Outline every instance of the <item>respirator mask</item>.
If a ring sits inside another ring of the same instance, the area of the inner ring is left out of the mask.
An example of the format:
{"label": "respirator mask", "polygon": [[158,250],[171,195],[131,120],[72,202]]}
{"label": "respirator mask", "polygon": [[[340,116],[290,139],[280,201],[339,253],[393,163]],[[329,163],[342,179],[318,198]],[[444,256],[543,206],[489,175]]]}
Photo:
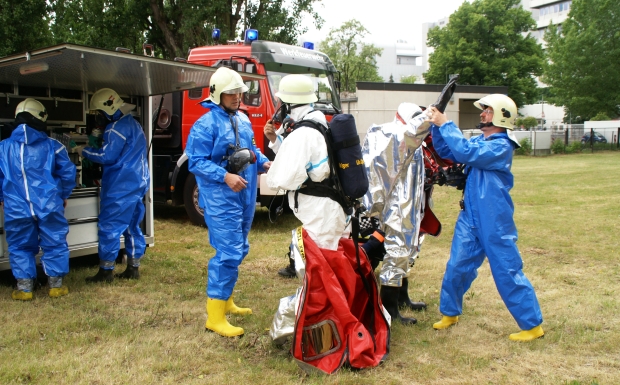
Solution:
{"label": "respirator mask", "polygon": [[298,104],[292,105],[288,103],[285,103],[280,100],[279,101],[274,114],[271,119],[273,123],[280,123],[281,125],[279,130],[284,138],[290,134],[295,128],[296,121],[290,116],[292,110],[299,107],[305,106],[305,104]]}
{"label": "respirator mask", "polygon": [[94,120],[95,128],[104,128],[111,122],[111,118],[104,112],[100,110],[96,110],[94,114]]}
{"label": "respirator mask", "polygon": [[222,158],[222,160],[227,160],[228,162],[226,169],[229,172],[237,175],[246,169],[252,164],[255,164],[257,159],[255,154],[252,150],[233,145],[229,145],[229,150],[231,154]]}
{"label": "respirator mask", "polygon": [[251,149],[240,146],[240,141],[239,137],[236,117],[233,115],[229,115],[231,124],[235,131],[236,145],[230,144],[228,150],[229,155],[222,157],[222,161],[226,160],[228,163],[225,169],[232,174],[236,174],[237,175],[247,169],[251,164],[255,164],[257,159],[255,153]]}

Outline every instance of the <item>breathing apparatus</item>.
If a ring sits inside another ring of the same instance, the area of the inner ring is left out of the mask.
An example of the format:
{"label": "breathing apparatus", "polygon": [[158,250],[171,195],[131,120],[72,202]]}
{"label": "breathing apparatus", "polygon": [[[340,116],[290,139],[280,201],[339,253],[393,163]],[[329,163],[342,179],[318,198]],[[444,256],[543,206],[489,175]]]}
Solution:
{"label": "breathing apparatus", "polygon": [[248,148],[242,147],[240,145],[240,141],[239,136],[236,116],[232,114],[229,114],[230,122],[235,131],[236,145],[230,144],[228,150],[229,155],[222,157],[222,161],[229,161],[225,169],[232,174],[236,174],[237,175],[246,169],[251,164],[255,164],[257,160],[256,155],[253,151]]}
{"label": "breathing apparatus", "polygon": [[274,114],[271,119],[273,123],[280,123],[281,125],[279,130],[281,135],[285,138],[295,129],[295,125],[297,122],[291,115],[294,109],[308,105],[313,106],[313,103],[299,104],[290,104],[279,100]]}

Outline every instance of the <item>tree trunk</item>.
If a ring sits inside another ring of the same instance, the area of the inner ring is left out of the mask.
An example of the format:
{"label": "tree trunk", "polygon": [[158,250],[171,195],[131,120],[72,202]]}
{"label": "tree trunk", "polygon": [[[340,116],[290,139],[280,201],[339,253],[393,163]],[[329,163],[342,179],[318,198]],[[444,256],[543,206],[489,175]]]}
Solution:
{"label": "tree trunk", "polygon": [[181,50],[177,44],[175,38],[174,33],[168,26],[168,21],[166,15],[162,11],[164,6],[162,0],[150,0],[150,5],[153,12],[153,18],[158,27],[160,28],[164,36],[164,46],[170,57],[173,58],[181,55]]}

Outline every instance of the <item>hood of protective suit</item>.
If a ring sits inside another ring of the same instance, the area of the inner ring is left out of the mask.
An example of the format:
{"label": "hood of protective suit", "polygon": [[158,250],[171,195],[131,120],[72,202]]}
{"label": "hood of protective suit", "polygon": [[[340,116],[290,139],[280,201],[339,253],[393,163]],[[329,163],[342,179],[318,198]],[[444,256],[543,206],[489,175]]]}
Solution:
{"label": "hood of protective suit", "polygon": [[47,134],[29,126],[30,125],[25,124],[21,124],[14,129],[11,135],[12,139],[20,143],[31,144],[45,140],[48,138]]}
{"label": "hood of protective suit", "polygon": [[44,133],[47,135],[47,123],[40,120],[36,118],[28,112],[22,112],[16,115],[15,122],[7,124],[8,127],[10,127],[11,131],[18,127],[19,125],[24,124],[28,125],[31,128]]}
{"label": "hood of protective suit", "polygon": [[406,124],[417,114],[418,115],[423,112],[421,108],[417,105],[413,103],[404,102],[399,105],[394,122],[400,120]]}

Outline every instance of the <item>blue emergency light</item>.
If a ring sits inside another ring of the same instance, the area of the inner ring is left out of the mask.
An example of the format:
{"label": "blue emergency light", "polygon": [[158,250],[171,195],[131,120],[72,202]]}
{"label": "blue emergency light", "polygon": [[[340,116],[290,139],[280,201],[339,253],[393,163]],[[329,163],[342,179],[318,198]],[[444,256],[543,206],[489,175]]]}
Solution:
{"label": "blue emergency light", "polygon": [[303,42],[303,43],[302,47],[310,50],[314,50],[314,43],[310,42]]}
{"label": "blue emergency light", "polygon": [[245,32],[245,36],[244,41],[246,45],[250,45],[253,41],[258,40],[258,31],[255,29],[247,29]]}
{"label": "blue emergency light", "polygon": [[212,39],[215,41],[219,41],[221,33],[221,30],[216,28],[214,28],[212,32]]}

